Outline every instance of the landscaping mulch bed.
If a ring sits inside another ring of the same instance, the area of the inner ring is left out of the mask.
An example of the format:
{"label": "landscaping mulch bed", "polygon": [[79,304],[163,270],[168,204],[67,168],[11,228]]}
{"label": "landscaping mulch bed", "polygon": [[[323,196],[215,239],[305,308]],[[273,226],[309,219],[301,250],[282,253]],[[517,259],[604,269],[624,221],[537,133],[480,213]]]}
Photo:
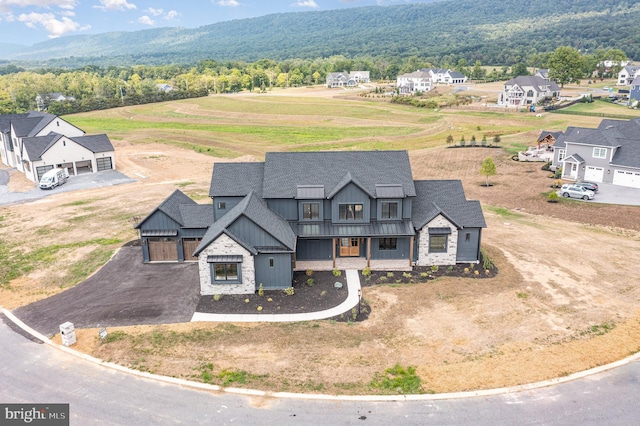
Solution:
{"label": "landscaping mulch bed", "polygon": [[448,266],[440,266],[436,267],[420,266],[414,267],[412,272],[384,271],[371,271],[369,275],[360,271],[361,286],[365,286],[389,284],[397,284],[420,283],[436,279],[440,277],[460,277],[472,279],[494,278],[497,274],[499,270],[493,265],[488,269],[484,269],[482,262],[479,264],[468,264],[464,263]]}
{"label": "landscaping mulch bed", "polygon": [[[223,314],[284,314],[314,312],[333,308],[346,300],[348,292],[344,273],[336,278],[331,271],[315,271],[311,276],[307,276],[305,272],[294,272],[293,286],[294,294],[289,296],[282,290],[265,290],[262,297],[258,293],[246,295],[221,295],[220,299],[216,301],[213,296],[202,296],[197,306],[196,312]],[[335,288],[336,281],[342,284],[341,288]]]}

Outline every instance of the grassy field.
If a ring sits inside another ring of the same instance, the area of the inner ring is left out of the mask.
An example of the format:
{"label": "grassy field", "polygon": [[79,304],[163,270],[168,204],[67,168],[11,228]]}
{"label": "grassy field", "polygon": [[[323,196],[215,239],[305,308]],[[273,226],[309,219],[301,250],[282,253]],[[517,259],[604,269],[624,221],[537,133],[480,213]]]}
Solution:
{"label": "grassy field", "polygon": [[[248,154],[262,159],[265,152],[272,151],[403,149],[416,150],[445,145],[447,136],[452,135],[456,143],[463,137],[469,142],[474,135],[479,144],[484,136],[490,141],[498,133],[504,146],[515,145],[516,149],[532,144],[541,130],[564,130],[568,125],[596,127],[600,120],[588,117],[549,115],[538,117],[531,113],[512,113],[479,108],[473,105],[468,109],[458,108],[433,110],[393,104],[384,100],[359,98],[339,99],[317,96],[304,97],[293,92],[292,96],[254,95],[211,96],[198,99],[130,107],[72,115],[65,118],[89,133],[106,133],[113,139],[136,143],[161,142],[222,158],[236,158]],[[617,107],[600,102],[592,104],[581,104],[574,108],[599,108],[606,112]]]}
{"label": "grassy field", "polygon": [[567,111],[608,114],[619,115],[626,115],[632,117],[640,117],[640,110],[627,108],[604,100],[595,100],[591,103],[578,103],[565,109]]}

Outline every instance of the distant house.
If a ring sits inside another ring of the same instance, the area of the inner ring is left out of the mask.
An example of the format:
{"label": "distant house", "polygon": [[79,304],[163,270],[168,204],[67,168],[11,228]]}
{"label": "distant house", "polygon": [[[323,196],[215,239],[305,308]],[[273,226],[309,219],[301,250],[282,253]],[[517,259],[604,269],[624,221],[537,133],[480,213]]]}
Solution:
{"label": "distant house", "polygon": [[429,92],[432,88],[432,82],[430,73],[422,71],[416,71],[412,73],[403,74],[398,76],[396,85],[400,94],[412,94],[418,92]]}
{"label": "distant house", "polygon": [[630,85],[636,77],[640,76],[640,66],[627,65],[619,71],[616,85],[620,86],[623,85]]}
{"label": "distant house", "polygon": [[518,107],[530,105],[536,105],[543,100],[547,100],[558,97],[560,93],[560,87],[554,82],[546,80],[539,76],[518,76],[505,83],[503,92],[499,94],[498,105]]}
{"label": "distant house", "polygon": [[640,76],[637,76],[632,82],[630,86],[629,95],[629,105],[631,105],[635,102],[640,101]]}
{"label": "distant house", "polygon": [[0,115],[0,152],[2,163],[24,173],[27,178],[37,183],[45,172],[56,167],[65,168],[73,175],[115,169],[115,158],[113,146],[106,134],[92,135],[85,135],[85,132],[61,118],[47,113],[31,111],[23,114]]}
{"label": "distant house", "polygon": [[76,99],[72,96],[66,96],[58,92],[46,94],[36,94],[36,102],[38,111],[46,111],[51,102],[74,101]]}
{"label": "distant house", "polygon": [[328,74],[326,78],[326,86],[331,88],[340,87],[353,87],[363,83],[370,83],[370,71],[353,71],[348,73],[346,72],[333,72]]}
{"label": "distant house", "polygon": [[156,84],[156,86],[157,90],[162,92],[167,93],[174,90],[174,89],[171,85],[164,83],[158,83],[160,84]]}
{"label": "distant house", "polygon": [[558,136],[553,147],[554,153],[552,164],[555,168],[562,167],[562,178],[571,180],[610,183],[616,185],[636,188],[640,188],[640,119],[633,119],[628,121],[605,119],[600,124],[597,129],[576,127],[569,127],[562,134]]}
{"label": "distant house", "polygon": [[550,80],[549,77],[549,69],[539,69],[535,74],[535,76],[537,76],[545,80]]}
{"label": "distant house", "polygon": [[444,84],[464,84],[468,78],[461,73],[450,69],[434,68],[425,68],[418,71],[426,72],[430,74],[431,81],[435,84],[439,83]]}
{"label": "distant house", "polygon": [[448,265],[479,262],[482,230],[486,225],[479,201],[467,201],[460,180],[413,181],[407,151],[352,151],[332,152],[267,153],[264,163],[215,163],[209,193],[213,204],[199,205],[177,190],[138,225],[144,262],[169,262],[198,261],[201,295],[222,294],[252,294],[261,287],[266,290],[286,288],[292,285],[293,270],[333,270],[346,262],[359,268],[388,269],[390,264],[408,271],[414,266]]}

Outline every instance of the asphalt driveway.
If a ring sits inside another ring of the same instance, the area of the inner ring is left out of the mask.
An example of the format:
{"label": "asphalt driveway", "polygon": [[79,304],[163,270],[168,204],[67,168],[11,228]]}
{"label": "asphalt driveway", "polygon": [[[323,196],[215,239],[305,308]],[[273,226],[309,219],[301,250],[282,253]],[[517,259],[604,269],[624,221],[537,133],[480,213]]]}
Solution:
{"label": "asphalt driveway", "polygon": [[45,335],[51,336],[59,332],[59,325],[67,321],[73,322],[76,328],[95,328],[100,327],[189,322],[199,301],[199,280],[197,263],[143,264],[140,246],[127,245],[121,248],[111,261],[94,275],[82,283],[57,295],[14,310],[14,314],[28,325]]}
{"label": "asphalt driveway", "polygon": [[630,205],[640,205],[640,189],[627,187],[604,183],[599,183],[599,189],[592,202],[611,204]]}

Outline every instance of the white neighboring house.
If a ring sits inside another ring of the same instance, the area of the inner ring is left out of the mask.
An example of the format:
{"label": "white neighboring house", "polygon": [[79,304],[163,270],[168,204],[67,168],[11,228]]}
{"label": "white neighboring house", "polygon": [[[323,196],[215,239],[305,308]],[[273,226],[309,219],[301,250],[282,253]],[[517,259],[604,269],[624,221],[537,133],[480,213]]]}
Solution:
{"label": "white neighboring house", "polygon": [[430,74],[432,83],[453,84],[464,84],[468,78],[461,73],[450,69],[434,68],[426,68],[418,71],[427,72]]}
{"label": "white neighboring house", "polygon": [[560,87],[554,82],[546,80],[539,76],[518,76],[505,83],[503,92],[500,93],[498,100],[498,105],[518,107],[529,105],[535,105],[541,101],[547,99],[551,99],[560,95]]}
{"label": "white neighboring house", "polygon": [[535,76],[541,77],[543,79],[549,81],[549,69],[539,69],[535,74]]}
{"label": "white neighboring house", "polygon": [[616,86],[630,85],[636,77],[640,76],[640,66],[627,65],[619,71],[617,81]]}
{"label": "white neighboring house", "polygon": [[400,94],[411,94],[419,92],[429,92],[432,88],[432,82],[430,73],[421,70],[405,74],[398,76],[396,85]]}
{"label": "white neighboring house", "polygon": [[330,88],[341,87],[353,87],[359,84],[366,83],[370,82],[370,71],[353,71],[348,73],[346,72],[337,72],[329,73],[326,78],[326,86]]}
{"label": "white neighboring house", "polygon": [[156,86],[157,90],[162,92],[167,93],[173,91],[174,89],[171,85],[164,83],[157,83]]}
{"label": "white neighboring house", "polygon": [[88,136],[79,128],[54,115],[46,113],[32,111],[24,114],[0,115],[0,154],[2,158],[2,163],[24,173],[26,177],[34,182],[38,182],[43,174],[56,167],[67,168],[70,175],[75,175],[83,173],[97,172],[102,170],[115,169],[115,159],[114,148],[107,136],[103,134]]}
{"label": "white neighboring house", "polygon": [[38,111],[46,111],[48,107],[51,102],[74,101],[76,99],[72,96],[66,96],[58,92],[46,94],[36,94],[36,102]]}

